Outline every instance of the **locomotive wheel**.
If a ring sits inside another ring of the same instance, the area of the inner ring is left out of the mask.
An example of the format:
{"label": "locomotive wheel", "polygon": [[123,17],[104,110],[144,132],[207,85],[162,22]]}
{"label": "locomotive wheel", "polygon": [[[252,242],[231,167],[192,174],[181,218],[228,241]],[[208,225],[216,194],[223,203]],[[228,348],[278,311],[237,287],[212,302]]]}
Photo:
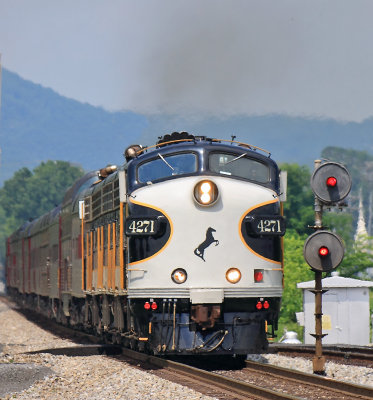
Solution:
{"label": "locomotive wheel", "polygon": [[122,338],[120,334],[121,333],[117,333],[113,335],[113,343],[116,344],[121,345],[122,343]]}
{"label": "locomotive wheel", "polygon": [[138,341],[135,339],[130,339],[130,349],[134,350],[134,351],[138,350]]}

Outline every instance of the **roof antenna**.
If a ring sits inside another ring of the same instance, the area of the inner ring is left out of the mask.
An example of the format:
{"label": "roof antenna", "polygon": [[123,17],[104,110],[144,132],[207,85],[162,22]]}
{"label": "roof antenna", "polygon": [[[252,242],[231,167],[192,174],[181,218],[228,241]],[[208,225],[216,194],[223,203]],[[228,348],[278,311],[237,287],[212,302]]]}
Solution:
{"label": "roof antenna", "polygon": [[[231,141],[233,142],[235,140],[236,136],[232,134],[231,137]],[[233,144],[232,142],[231,144]]]}

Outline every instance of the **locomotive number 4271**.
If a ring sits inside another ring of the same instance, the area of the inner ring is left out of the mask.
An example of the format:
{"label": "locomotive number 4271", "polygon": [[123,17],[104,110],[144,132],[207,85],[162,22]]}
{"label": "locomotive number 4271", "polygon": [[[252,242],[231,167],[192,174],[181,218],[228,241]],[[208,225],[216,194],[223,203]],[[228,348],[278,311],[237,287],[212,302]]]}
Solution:
{"label": "locomotive number 4271", "polygon": [[275,216],[251,216],[246,218],[247,227],[248,231],[257,235],[277,235],[281,236],[284,235],[286,229],[285,226],[285,219],[281,216]]}
{"label": "locomotive number 4271", "polygon": [[130,236],[133,235],[153,235],[157,233],[158,227],[157,221],[156,219],[140,218],[130,218],[126,220],[126,235]]}
{"label": "locomotive number 4271", "polygon": [[258,224],[257,227],[259,232],[262,233],[266,232],[267,233],[280,233],[281,231],[280,220],[276,220],[272,219],[273,220],[265,219],[260,219]]}

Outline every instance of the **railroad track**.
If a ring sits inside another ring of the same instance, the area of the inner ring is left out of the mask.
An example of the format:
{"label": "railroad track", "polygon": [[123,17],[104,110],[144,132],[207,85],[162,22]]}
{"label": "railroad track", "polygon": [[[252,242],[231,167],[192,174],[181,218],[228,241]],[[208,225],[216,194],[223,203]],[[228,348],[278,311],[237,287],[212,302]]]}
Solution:
{"label": "railroad track", "polygon": [[[135,366],[143,368],[159,376],[188,386],[205,394],[221,399],[313,399],[327,398],[328,400],[357,399],[373,399],[373,388],[350,384],[311,374],[307,374],[270,365],[246,361],[246,366],[241,370],[226,371],[222,370],[212,372],[206,370],[170,360],[152,356],[109,344],[98,344],[99,338],[60,325],[39,315],[37,322],[47,329],[61,336],[75,338],[76,342],[80,343],[78,347],[59,349],[47,349],[37,352],[48,352],[54,354],[75,355],[106,354],[124,361],[128,361]],[[35,322],[35,313],[31,312],[32,318]]]}
{"label": "railroad track", "polygon": [[[283,400],[285,399],[298,400],[301,398],[284,393],[279,393],[270,389],[264,388],[231,378],[217,373],[211,372],[182,363],[170,360],[132,351],[133,350],[123,349],[123,355],[127,357],[139,360],[152,368],[156,368],[155,373],[167,379],[178,381],[178,383],[186,384],[205,394],[223,399],[253,399]],[[162,374],[157,373],[161,368]]]}
{"label": "railroad track", "polygon": [[[361,346],[333,345],[335,346],[323,346],[323,354],[327,359],[329,361],[337,362],[349,365],[363,366],[373,368],[373,347]],[[308,345],[287,345],[279,343],[280,344],[271,344],[269,347],[269,352],[275,354],[293,357],[303,357],[312,359],[315,354],[315,347]]]}
{"label": "railroad track", "polygon": [[231,370],[227,371],[221,370],[212,372],[183,363],[153,356],[112,345],[86,345],[86,346],[46,349],[37,351],[37,353],[47,352],[56,355],[64,355],[75,356],[100,354],[104,353],[161,377],[194,389],[204,394],[224,400],[243,399],[255,399],[259,400],[266,399],[280,400],[289,399],[293,400],[306,399],[351,400],[355,399],[366,400],[373,398],[373,389],[365,386],[346,383],[328,378],[296,371],[271,365],[248,361],[242,370]]}
{"label": "railroad track", "polygon": [[[124,349],[124,354],[163,369],[179,374],[192,380],[194,384],[194,389],[201,391],[201,385],[205,386],[203,393],[220,398],[245,399],[251,398],[256,399],[318,399],[323,398],[340,400],[345,399],[362,399],[371,400],[373,396],[373,389],[368,387],[346,383],[315,375],[295,371],[270,365],[247,361],[244,369],[240,370],[211,372],[182,363],[137,353]],[[209,393],[209,387],[219,388],[226,397],[220,397],[215,393]],[[247,381],[255,381],[255,385]]]}
{"label": "railroad track", "polygon": [[320,398],[337,399],[373,399],[373,389],[370,387],[348,383],[317,375],[305,373],[291,369],[284,368],[272,365],[259,363],[251,361],[246,361],[246,366],[243,371],[252,377],[255,373],[263,376],[265,381],[270,381],[271,386],[282,385],[288,391],[296,395],[303,396],[306,392],[306,399]]}

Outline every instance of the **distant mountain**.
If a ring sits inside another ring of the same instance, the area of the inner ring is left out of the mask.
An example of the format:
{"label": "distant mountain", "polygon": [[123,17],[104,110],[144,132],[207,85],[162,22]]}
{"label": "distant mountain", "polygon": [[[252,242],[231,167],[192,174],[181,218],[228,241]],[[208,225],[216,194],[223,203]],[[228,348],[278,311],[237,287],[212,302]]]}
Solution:
{"label": "distant mountain", "polygon": [[312,167],[314,160],[320,157],[323,149],[328,146],[342,147],[348,149],[363,150],[373,155],[373,118],[357,123],[351,122],[345,123],[329,119],[294,117],[282,115],[218,117],[183,117],[172,115],[159,114],[147,116],[130,112],[111,112],[61,96],[52,90],[23,79],[14,73],[3,69],[2,105],[0,124],[0,146],[1,150],[0,183],[11,177],[15,171],[25,166],[31,169],[48,159],[68,161],[79,164],[86,170],[98,169],[109,163],[119,164],[123,162],[122,152],[130,143],[140,143],[144,145],[153,145],[159,136],[170,132],[184,130],[194,134],[223,139],[230,139],[232,134],[236,136],[236,140],[252,144],[270,151],[277,162],[293,162]]}
{"label": "distant mountain", "polygon": [[23,79],[16,74],[3,68],[2,81],[2,101],[0,125],[0,146],[1,150],[0,183],[11,177],[15,171],[25,166],[31,169],[47,160],[59,160],[68,161],[79,164],[86,170],[98,169],[110,163],[115,164],[123,164],[123,150],[130,144],[137,141],[138,137],[147,125],[146,117],[130,112],[111,112],[61,96],[52,90]]}

